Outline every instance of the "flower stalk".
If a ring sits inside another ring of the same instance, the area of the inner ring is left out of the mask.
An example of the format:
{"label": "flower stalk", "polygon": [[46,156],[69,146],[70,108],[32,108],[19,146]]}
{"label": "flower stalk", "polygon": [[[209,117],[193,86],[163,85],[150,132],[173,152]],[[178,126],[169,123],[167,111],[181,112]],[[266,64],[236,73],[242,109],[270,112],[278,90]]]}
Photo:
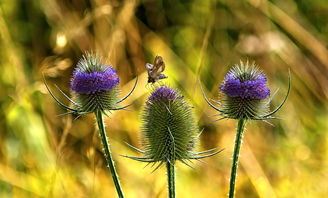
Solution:
{"label": "flower stalk", "polygon": [[167,173],[168,181],[168,192],[169,196],[167,197],[171,198],[175,198],[175,168],[174,164],[169,163],[171,162],[166,162]]}
{"label": "flower stalk", "polygon": [[238,122],[237,129],[237,133],[235,138],[235,142],[233,154],[233,159],[231,171],[230,182],[229,198],[233,198],[234,197],[235,185],[237,173],[238,163],[239,159],[239,155],[242,143],[243,134],[245,129],[246,121],[245,119],[240,119]]}
{"label": "flower stalk", "polygon": [[114,184],[119,198],[124,198],[123,192],[121,187],[120,182],[118,175],[116,171],[115,164],[112,158],[111,154],[110,145],[106,134],[104,122],[102,112],[100,111],[96,111],[95,114],[98,126],[99,131],[99,135],[100,135],[104,151],[104,155],[106,160],[107,166],[109,170],[111,173]]}

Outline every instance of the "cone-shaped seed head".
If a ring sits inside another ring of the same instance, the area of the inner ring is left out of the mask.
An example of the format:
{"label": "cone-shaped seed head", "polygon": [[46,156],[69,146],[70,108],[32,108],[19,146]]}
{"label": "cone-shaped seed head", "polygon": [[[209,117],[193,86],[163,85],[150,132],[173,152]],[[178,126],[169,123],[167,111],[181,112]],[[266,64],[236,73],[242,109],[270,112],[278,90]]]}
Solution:
{"label": "cone-shaped seed head", "polygon": [[195,143],[195,138],[198,130],[192,110],[192,107],[187,103],[179,92],[166,86],[161,86],[153,91],[148,99],[142,116],[143,124],[142,130],[143,134],[143,143],[145,147],[147,158],[156,162],[169,162],[173,163],[177,160],[190,159]]}
{"label": "cone-shaped seed head", "polygon": [[76,99],[78,104],[77,108],[82,112],[93,112],[97,110],[105,111],[114,108],[117,100],[118,94],[117,85],[119,84],[120,80],[115,69],[110,66],[101,63],[101,59],[97,56],[92,54],[86,54],[79,62],[76,69],[74,70],[70,85],[75,94]]}
{"label": "cone-shaped seed head", "polygon": [[223,82],[220,86],[220,90],[223,92],[224,96],[223,103],[223,112],[231,118],[238,119],[255,119],[260,116],[267,112],[269,107],[268,104],[267,99],[270,94],[270,89],[266,86],[267,80],[265,75],[258,70],[254,65],[249,66],[248,63],[245,64],[241,62],[240,64],[234,67],[227,73]]}

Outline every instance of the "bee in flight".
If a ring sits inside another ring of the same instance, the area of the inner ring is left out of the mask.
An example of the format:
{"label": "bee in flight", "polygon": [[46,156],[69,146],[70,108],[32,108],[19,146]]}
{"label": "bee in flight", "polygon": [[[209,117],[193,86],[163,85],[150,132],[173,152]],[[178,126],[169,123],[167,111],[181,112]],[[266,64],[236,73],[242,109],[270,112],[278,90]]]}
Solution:
{"label": "bee in flight", "polygon": [[156,56],[153,64],[148,63],[146,64],[146,68],[148,75],[148,83],[154,83],[159,80],[162,79],[168,78],[169,77],[164,74],[162,74],[165,68],[165,64],[162,57],[160,56]]}

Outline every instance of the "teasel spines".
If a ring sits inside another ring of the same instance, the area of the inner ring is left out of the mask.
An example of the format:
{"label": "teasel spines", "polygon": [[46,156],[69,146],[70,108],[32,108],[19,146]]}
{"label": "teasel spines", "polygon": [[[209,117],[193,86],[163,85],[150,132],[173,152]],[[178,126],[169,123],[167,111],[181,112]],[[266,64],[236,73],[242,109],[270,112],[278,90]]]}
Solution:
{"label": "teasel spines", "polygon": [[152,157],[156,161],[169,161],[173,162],[179,159],[185,159],[189,157],[189,152],[193,149],[189,145],[193,143],[197,133],[198,133],[198,129],[196,125],[194,116],[190,105],[186,103],[182,96],[176,91],[167,87],[160,87],[155,90],[149,98],[142,116],[143,120],[143,127],[142,131],[144,138],[144,144],[149,157]]}
{"label": "teasel spines", "polygon": [[138,157],[124,156],[139,161],[153,163],[158,163],[158,164],[154,171],[164,163],[168,162],[172,164],[177,160],[189,166],[190,166],[189,161],[196,158],[196,160],[214,155],[220,152],[213,149],[197,153],[194,152],[198,137],[199,137],[199,131],[192,107],[178,91],[168,87],[169,86],[159,86],[153,91],[146,102],[142,115],[142,142],[144,149],[144,151],[131,146],[134,149],[144,154],[144,157]]}

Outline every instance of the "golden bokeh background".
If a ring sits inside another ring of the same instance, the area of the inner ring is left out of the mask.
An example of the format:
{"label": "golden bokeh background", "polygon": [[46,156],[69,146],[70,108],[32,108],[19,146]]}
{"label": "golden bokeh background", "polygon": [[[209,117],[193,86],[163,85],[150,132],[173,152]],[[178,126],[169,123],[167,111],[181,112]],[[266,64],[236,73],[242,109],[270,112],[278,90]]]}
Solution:
{"label": "golden bokeh background", "polygon": [[150,90],[146,82],[145,63],[152,62],[156,55],[162,55],[167,65],[164,73],[170,77],[162,82],[178,88],[193,105],[199,120],[199,127],[204,130],[197,150],[209,149],[214,147],[226,149],[218,155],[193,164],[194,170],[178,162],[177,171],[177,197],[200,198],[227,197],[236,120],[213,121],[215,112],[204,102],[197,79],[200,79],[208,97],[217,99],[219,85],[228,69],[240,60],[256,62],[267,76],[272,91],[281,88],[272,103],[272,109],[281,102],[286,91],[289,68],[292,76],[292,89],[285,107],[275,115],[282,119],[269,121],[272,125],[259,121],[253,121],[248,124],[242,148],[236,188],[237,197],[258,198],[317,198],[328,196],[328,49],[328,2],[324,0],[246,0],[242,1],[214,0],[124,0],[29,0],[0,0],[0,6],[0,109],[0,197],[30,198],[39,197],[63,197],[67,198],[98,197],[116,197],[115,189],[103,159],[102,150],[93,115],[84,116],[78,119],[69,115],[63,116],[63,112],[45,89],[42,74],[55,94],[65,103],[69,103],[54,86],[58,85],[64,92],[70,94],[69,83],[74,67],[85,51],[95,52],[104,57],[104,61],[116,68],[121,79],[122,96],[132,88],[136,75],[140,79],[136,90],[124,104],[135,103],[130,109],[135,111],[114,111],[106,120],[108,136],[126,197],[144,198],[167,197],[165,167],[153,173],[150,166],[124,158],[119,155],[140,155],[129,148],[124,142],[140,147],[140,112]]}

